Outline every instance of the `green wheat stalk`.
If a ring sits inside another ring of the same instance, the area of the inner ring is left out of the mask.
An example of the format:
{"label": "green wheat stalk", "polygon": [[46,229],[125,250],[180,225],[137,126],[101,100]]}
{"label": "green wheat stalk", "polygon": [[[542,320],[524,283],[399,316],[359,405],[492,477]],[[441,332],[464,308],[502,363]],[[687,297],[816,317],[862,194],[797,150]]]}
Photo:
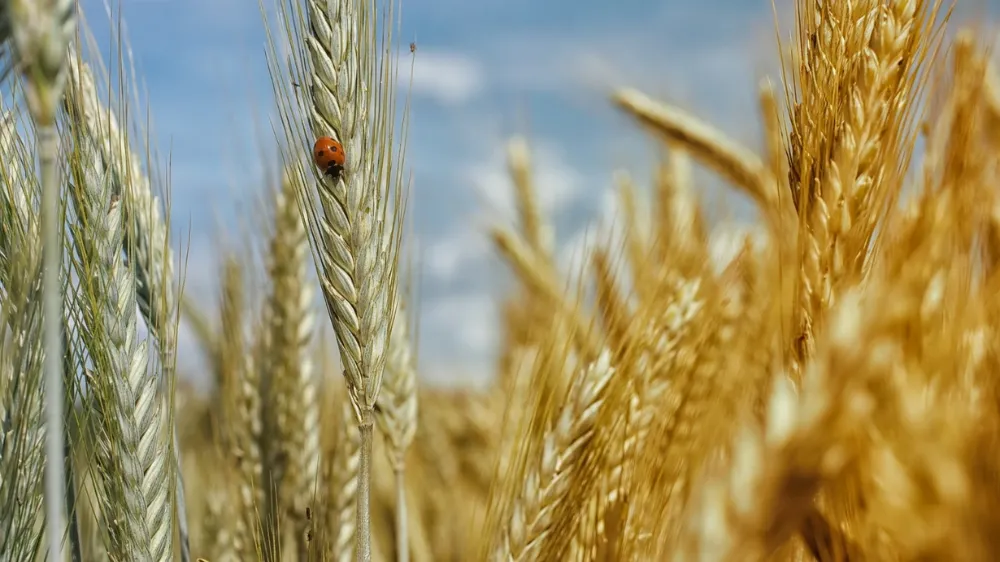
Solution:
{"label": "green wheat stalk", "polygon": [[65,526],[64,504],[66,495],[65,469],[62,460],[64,454],[63,369],[62,341],[63,327],[61,265],[63,249],[60,213],[59,146],[56,131],[56,118],[66,79],[66,53],[76,22],[75,3],[71,0],[4,0],[0,6],[0,49],[0,77],[6,77],[10,68],[18,68],[26,79],[26,97],[31,115],[37,129],[36,139],[41,166],[42,199],[41,203],[42,273],[42,320],[46,439],[45,492],[46,533],[48,540],[49,560],[61,561],[65,559],[62,537]]}

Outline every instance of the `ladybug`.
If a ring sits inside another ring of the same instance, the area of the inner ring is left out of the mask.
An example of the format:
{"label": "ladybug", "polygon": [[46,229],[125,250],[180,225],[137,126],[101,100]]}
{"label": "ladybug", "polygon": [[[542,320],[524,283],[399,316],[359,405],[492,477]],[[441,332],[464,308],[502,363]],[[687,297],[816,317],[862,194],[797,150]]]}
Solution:
{"label": "ladybug", "polygon": [[320,137],[314,144],[313,154],[316,165],[323,169],[324,173],[330,176],[334,179],[337,179],[343,171],[346,160],[346,154],[341,143],[330,137]]}

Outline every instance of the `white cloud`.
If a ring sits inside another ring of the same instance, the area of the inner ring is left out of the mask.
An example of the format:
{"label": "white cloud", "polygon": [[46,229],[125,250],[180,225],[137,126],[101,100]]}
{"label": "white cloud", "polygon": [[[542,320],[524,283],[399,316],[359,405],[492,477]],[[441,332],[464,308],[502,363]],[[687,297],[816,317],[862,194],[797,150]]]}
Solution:
{"label": "white cloud", "polygon": [[[485,73],[481,63],[472,57],[456,52],[418,50],[413,61],[413,93],[430,98],[444,105],[457,105],[467,101],[481,92],[485,84]],[[398,84],[406,85],[408,77],[408,70],[405,62],[401,60]]]}
{"label": "white cloud", "polygon": [[[556,145],[543,141],[530,143],[529,150],[534,191],[541,211],[550,218],[577,199],[584,186],[585,177],[572,166],[564,151]],[[471,183],[484,199],[490,209],[500,215],[502,220],[513,221],[516,216],[516,200],[507,160],[507,142],[496,144],[488,159],[468,166],[464,173],[465,179]]]}
{"label": "white cloud", "polygon": [[447,297],[431,301],[422,306],[421,331],[428,339],[427,345],[421,344],[420,372],[423,379],[429,382],[465,385],[470,384],[485,384],[493,375],[493,363],[499,340],[500,319],[497,304],[493,296],[484,292]]}
{"label": "white cloud", "polygon": [[473,360],[461,362],[457,361],[432,361],[421,362],[418,374],[421,381],[435,385],[469,388],[485,389],[494,378],[492,362],[482,360]]}
{"label": "white cloud", "polygon": [[493,296],[487,293],[470,294],[448,297],[429,302],[423,308],[425,321],[429,323],[432,330],[438,333],[450,333],[452,337],[448,338],[453,345],[452,350],[460,354],[478,356],[491,353],[495,350],[498,339],[499,316],[497,305]]}
{"label": "white cloud", "polygon": [[430,341],[422,342],[419,370],[421,379],[432,384],[485,386],[494,377],[494,359],[499,341],[500,327],[499,309],[493,296],[484,292],[443,298],[428,302],[422,306],[421,323],[421,334],[427,334]]}
{"label": "white cloud", "polygon": [[451,232],[447,236],[433,242],[424,250],[422,258],[423,269],[434,281],[443,282],[450,282],[464,269],[486,258],[490,251],[490,246],[485,236],[470,227]]}

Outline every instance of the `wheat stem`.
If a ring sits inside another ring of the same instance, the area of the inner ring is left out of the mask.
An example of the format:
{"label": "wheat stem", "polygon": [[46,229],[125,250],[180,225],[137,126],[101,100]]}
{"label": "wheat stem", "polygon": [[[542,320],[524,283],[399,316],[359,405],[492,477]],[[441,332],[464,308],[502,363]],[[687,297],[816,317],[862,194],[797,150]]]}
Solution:
{"label": "wheat stem", "polygon": [[397,562],[409,562],[409,552],[410,548],[408,534],[408,516],[406,500],[406,487],[405,483],[406,475],[405,469],[398,468],[393,471],[395,476],[396,498],[395,524],[397,551]]}
{"label": "wheat stem", "polygon": [[62,457],[64,449],[64,435],[62,426],[64,414],[63,398],[62,345],[61,333],[63,313],[61,272],[62,264],[61,218],[59,213],[60,187],[56,166],[59,143],[53,125],[43,125],[38,132],[38,142],[41,159],[42,200],[41,215],[41,228],[43,236],[43,330],[46,418],[46,456],[48,460],[45,473],[46,491],[46,519],[48,527],[50,562],[61,562],[65,557],[61,538],[65,523],[64,513],[65,479]]}
{"label": "wheat stem", "polygon": [[28,82],[27,97],[29,109],[38,131],[37,142],[41,167],[42,196],[41,207],[41,225],[43,249],[42,293],[43,307],[42,327],[44,355],[43,362],[45,397],[46,442],[45,497],[46,529],[50,561],[63,560],[65,555],[62,537],[65,527],[65,467],[62,461],[64,435],[63,431],[64,411],[62,356],[62,332],[63,312],[61,272],[63,247],[60,210],[61,186],[58,172],[59,148],[55,121],[66,78],[66,49],[75,26],[75,8],[73,0],[50,0],[43,2],[20,0],[7,0],[3,35],[10,34],[15,52],[15,64],[20,65]]}
{"label": "wheat stem", "polygon": [[370,419],[361,423],[359,427],[361,441],[357,501],[357,509],[356,513],[358,534],[356,538],[356,559],[360,562],[371,562],[371,539],[370,532],[361,532],[370,529],[370,512],[368,508],[370,504],[371,486],[371,477],[373,433],[373,423]]}

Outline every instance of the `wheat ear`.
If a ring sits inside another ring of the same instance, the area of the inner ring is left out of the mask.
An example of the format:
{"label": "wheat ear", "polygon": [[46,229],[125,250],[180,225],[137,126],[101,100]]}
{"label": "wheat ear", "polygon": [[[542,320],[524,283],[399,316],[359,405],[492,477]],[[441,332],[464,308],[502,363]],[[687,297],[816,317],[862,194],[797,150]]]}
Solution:
{"label": "wheat ear", "polygon": [[743,190],[766,210],[773,210],[777,196],[774,187],[774,182],[760,158],[755,154],[707,124],[676,108],[658,103],[638,91],[623,90],[615,94],[614,101],[620,108],[629,113],[646,127],[666,140],[680,143],[694,155],[699,157],[737,187]]}
{"label": "wheat ear", "polygon": [[258,518],[255,514],[265,507],[263,464],[260,442],[262,430],[260,382],[246,346],[244,329],[245,309],[244,285],[240,263],[233,256],[227,256],[223,262],[221,275],[222,281],[220,309],[222,335],[219,339],[216,354],[220,400],[222,404],[224,445],[230,461],[234,463],[236,476],[233,486],[236,496],[237,515],[232,522],[233,551],[243,560],[255,552]]}
{"label": "wheat ear", "polygon": [[537,464],[529,469],[521,493],[515,501],[511,518],[491,559],[497,562],[539,560],[541,546],[549,532],[552,517],[567,491],[572,472],[579,466],[579,455],[593,435],[598,412],[603,402],[604,392],[613,374],[610,353],[604,352],[592,363],[584,368],[574,379],[567,402],[560,412],[553,428],[546,434]]}
{"label": "wheat ear", "polygon": [[[308,131],[304,131],[295,103],[279,95],[285,132],[294,147],[307,152],[314,138],[328,135],[341,143],[349,161],[341,174],[313,173],[314,181],[300,182],[299,198],[308,225],[322,290],[338,343],[343,371],[361,435],[358,505],[357,559],[366,562],[371,559],[369,511],[371,456],[374,413],[383,374],[395,310],[397,265],[403,210],[401,165],[405,150],[394,151],[395,119],[395,68],[389,23],[393,20],[392,8],[380,14],[374,0],[305,1],[305,7],[298,0],[282,11],[296,57],[297,68],[308,67],[308,86]],[[309,28],[304,37],[296,34],[297,26],[304,21]],[[376,19],[384,17],[381,34],[376,33]],[[302,163],[298,154],[287,163]]]}
{"label": "wheat ear", "polygon": [[397,300],[397,312],[390,340],[390,346],[383,386],[379,396],[376,420],[388,443],[387,452],[396,478],[396,539],[399,562],[406,562],[409,558],[405,478],[406,454],[416,432],[418,411],[416,372],[405,310],[401,308],[402,302]]}
{"label": "wheat ear", "polygon": [[[63,320],[62,284],[61,277],[63,246],[60,214],[61,184],[58,176],[59,146],[56,128],[56,117],[66,81],[66,52],[76,25],[75,1],[71,0],[5,0],[0,6],[0,43],[13,46],[12,64],[20,69],[27,80],[26,95],[29,109],[38,131],[36,140],[41,162],[42,201],[41,210],[41,229],[43,245],[42,293],[43,307],[42,326],[44,355],[46,447],[45,490],[45,510],[49,560],[60,561],[66,557],[61,538],[65,527],[66,478],[64,472],[64,408],[62,336]],[[8,72],[0,67],[0,82]],[[0,47],[0,57],[6,50],[10,47]]]}
{"label": "wheat ear", "polygon": [[0,324],[0,515],[0,524],[5,531],[0,539],[0,551],[12,559],[33,559],[37,550],[37,520],[42,507],[42,478],[44,462],[44,436],[42,391],[41,306],[39,296],[41,277],[41,248],[38,242],[38,221],[31,204],[38,191],[37,178],[28,172],[32,159],[17,129],[15,115],[7,111],[0,119],[0,153],[5,161],[0,173]]}
{"label": "wheat ear", "polygon": [[[5,172],[0,172],[0,229],[4,233],[0,247],[0,331],[0,525],[5,530],[0,536],[0,556],[5,560],[31,560],[36,558],[38,533],[36,529],[43,498],[41,486],[44,463],[44,437],[42,390],[41,304],[39,299],[41,276],[41,248],[37,241],[37,220],[25,213],[27,206],[22,207],[8,188],[25,189],[22,185],[4,185],[13,178],[3,176]],[[29,181],[23,177],[17,177],[16,181]],[[0,143],[5,132],[0,129]]]}
{"label": "wheat ear", "polygon": [[[85,120],[88,135],[102,141],[96,144],[111,180],[121,194],[124,205],[125,221],[124,250],[134,271],[135,290],[140,311],[157,345],[161,382],[160,399],[163,403],[164,426],[170,432],[172,461],[171,473],[173,498],[179,533],[182,562],[190,559],[184,490],[172,403],[175,374],[177,313],[175,288],[173,282],[173,254],[169,244],[169,230],[160,213],[160,201],[152,192],[150,182],[129,142],[119,127],[116,115],[101,103],[91,80],[78,92],[71,87],[67,101],[75,104],[77,111],[94,113],[97,118]],[[72,55],[70,61],[71,76],[77,76],[80,62]]]}
{"label": "wheat ear", "polygon": [[[320,453],[320,422],[317,383],[307,349],[312,338],[314,319],[311,309],[313,293],[306,281],[309,253],[308,239],[295,200],[295,185],[286,174],[275,200],[275,225],[269,255],[269,272],[271,287],[268,308],[269,335],[266,371],[276,408],[276,440],[281,450],[277,481],[280,507],[277,514],[293,524],[300,549],[306,548],[304,538],[308,528],[306,510],[312,500],[318,476]],[[304,559],[304,549],[299,558]]]}
{"label": "wheat ear", "polygon": [[[138,341],[135,286],[132,269],[122,259],[124,232],[121,196],[97,145],[101,141],[86,134],[98,117],[97,112],[85,107],[84,114],[76,116],[75,139],[80,165],[76,172],[76,189],[72,191],[80,228],[74,232],[82,280],[84,332],[82,336],[95,366],[87,384],[93,391],[99,411],[97,432],[103,435],[98,452],[99,469],[110,500],[117,504],[105,506],[104,515],[111,537],[109,552],[117,559],[172,560],[173,532],[169,500],[169,466],[158,453],[166,444],[156,375],[147,371],[146,341]],[[82,99],[80,91],[94,87],[88,68],[82,67],[71,82],[71,91]]]}

